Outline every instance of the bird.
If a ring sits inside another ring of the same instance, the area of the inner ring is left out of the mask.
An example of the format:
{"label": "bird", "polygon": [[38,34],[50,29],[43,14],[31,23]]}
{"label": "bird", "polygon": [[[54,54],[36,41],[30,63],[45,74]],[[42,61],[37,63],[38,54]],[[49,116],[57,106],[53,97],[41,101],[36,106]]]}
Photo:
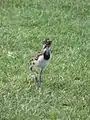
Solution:
{"label": "bird", "polygon": [[[40,53],[38,54],[33,58],[32,59],[30,62],[30,67],[29,68],[31,72],[32,73],[30,74],[35,76],[35,80],[39,88],[41,86],[42,78],[42,74],[45,69],[49,63],[50,59],[51,61],[52,52],[51,47],[52,41],[48,38],[44,40],[43,43],[42,49]],[[39,68],[40,69],[39,76],[39,78],[36,71],[34,70]]]}

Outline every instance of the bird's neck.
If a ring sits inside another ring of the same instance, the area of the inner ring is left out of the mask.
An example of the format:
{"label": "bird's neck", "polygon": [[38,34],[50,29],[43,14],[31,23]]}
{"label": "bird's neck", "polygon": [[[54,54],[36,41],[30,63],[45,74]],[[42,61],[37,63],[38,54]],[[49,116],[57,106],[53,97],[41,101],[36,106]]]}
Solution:
{"label": "bird's neck", "polygon": [[50,58],[50,51],[45,51],[44,54],[44,58],[45,60],[49,60]]}

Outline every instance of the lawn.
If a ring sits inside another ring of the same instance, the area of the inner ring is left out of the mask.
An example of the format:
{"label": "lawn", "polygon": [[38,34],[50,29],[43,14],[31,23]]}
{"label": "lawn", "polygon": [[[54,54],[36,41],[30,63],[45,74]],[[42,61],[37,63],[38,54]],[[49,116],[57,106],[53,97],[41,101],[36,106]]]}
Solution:
{"label": "lawn", "polygon": [[[0,0],[0,120],[90,120],[90,0]],[[43,79],[42,88],[38,90],[36,88],[34,79],[30,76],[29,67],[29,62],[33,54],[40,51],[42,47],[42,41],[48,37],[53,41],[52,46],[53,57],[49,65],[43,75]]]}

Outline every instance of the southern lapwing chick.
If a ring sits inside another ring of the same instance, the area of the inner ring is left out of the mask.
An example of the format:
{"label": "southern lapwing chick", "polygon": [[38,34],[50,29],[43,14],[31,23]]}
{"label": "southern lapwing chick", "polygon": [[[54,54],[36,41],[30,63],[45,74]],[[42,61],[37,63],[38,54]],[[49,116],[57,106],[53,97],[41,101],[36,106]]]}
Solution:
{"label": "southern lapwing chick", "polygon": [[[31,74],[35,76],[36,84],[37,82],[38,87],[40,87],[42,79],[42,73],[45,69],[49,62],[51,58],[51,45],[52,41],[48,39],[47,39],[43,42],[43,46],[42,51],[39,55],[38,53],[35,58],[33,58],[31,62],[29,63],[31,63],[30,68]],[[34,71],[39,68],[40,69],[40,73],[37,75],[38,74]]]}

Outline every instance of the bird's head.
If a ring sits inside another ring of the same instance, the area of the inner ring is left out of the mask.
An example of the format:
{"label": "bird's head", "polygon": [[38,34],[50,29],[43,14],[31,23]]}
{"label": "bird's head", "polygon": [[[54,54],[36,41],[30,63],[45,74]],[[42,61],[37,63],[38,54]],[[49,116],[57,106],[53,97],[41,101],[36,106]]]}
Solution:
{"label": "bird's head", "polygon": [[51,39],[50,41],[48,37],[47,40],[46,38],[43,42],[43,49],[50,49],[52,43]]}

